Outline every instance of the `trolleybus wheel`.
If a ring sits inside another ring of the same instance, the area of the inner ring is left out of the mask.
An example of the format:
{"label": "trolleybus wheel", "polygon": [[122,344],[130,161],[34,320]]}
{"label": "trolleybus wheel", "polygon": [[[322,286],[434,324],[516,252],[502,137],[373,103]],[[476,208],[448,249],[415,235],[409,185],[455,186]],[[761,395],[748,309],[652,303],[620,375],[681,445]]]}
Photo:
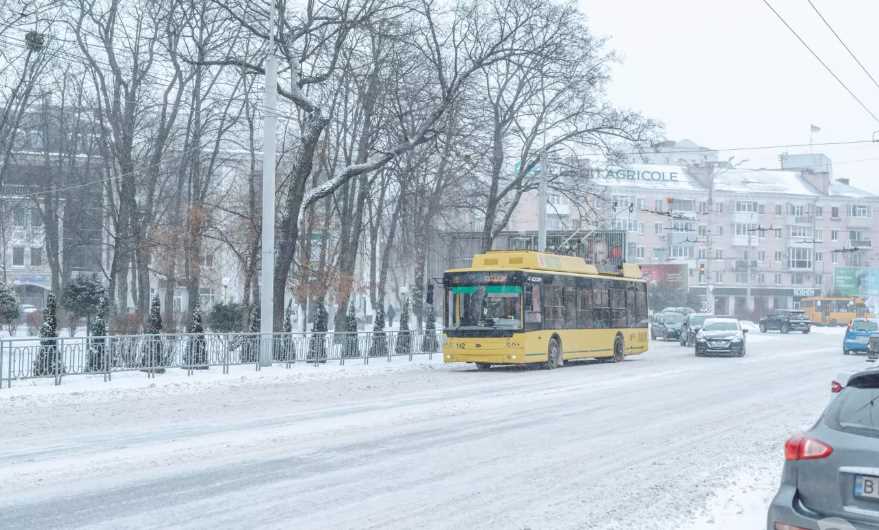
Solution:
{"label": "trolleybus wheel", "polygon": [[548,354],[548,358],[544,366],[547,369],[555,369],[562,365],[562,351],[558,339],[554,337],[549,340]]}
{"label": "trolleybus wheel", "polygon": [[623,361],[625,357],[624,347],[624,343],[622,337],[617,337],[614,342],[613,359],[612,357],[613,362],[617,363]]}

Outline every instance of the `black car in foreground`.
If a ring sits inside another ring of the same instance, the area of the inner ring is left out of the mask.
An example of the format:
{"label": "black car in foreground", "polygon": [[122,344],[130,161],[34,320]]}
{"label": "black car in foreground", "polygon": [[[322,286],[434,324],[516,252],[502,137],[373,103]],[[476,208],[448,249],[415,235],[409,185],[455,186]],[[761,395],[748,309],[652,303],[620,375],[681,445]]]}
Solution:
{"label": "black car in foreground", "polygon": [[695,356],[720,355],[744,356],[746,352],[746,335],[747,331],[742,328],[739,320],[732,318],[709,318],[704,321],[701,329],[696,336],[695,343]]}
{"label": "black car in foreground", "polygon": [[823,528],[865,530],[879,528],[879,370],[869,369],[850,376],[846,385],[835,388],[838,393],[812,428],[789,439],[785,445],[785,461],[780,489],[769,507],[767,530],[792,529],[818,529]]}
{"label": "black car in foreground", "polygon": [[761,332],[764,333],[770,330],[777,330],[783,333],[788,333],[792,331],[799,331],[805,334],[810,332],[811,323],[805,312],[798,310],[775,310],[765,317],[760,319],[758,324]]}

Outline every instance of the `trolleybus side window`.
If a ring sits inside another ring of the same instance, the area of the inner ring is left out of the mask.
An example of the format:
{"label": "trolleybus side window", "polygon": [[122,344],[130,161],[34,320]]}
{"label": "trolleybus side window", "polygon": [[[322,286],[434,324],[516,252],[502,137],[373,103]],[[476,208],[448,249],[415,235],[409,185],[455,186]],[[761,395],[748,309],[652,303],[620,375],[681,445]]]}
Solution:
{"label": "trolleybus side window", "polygon": [[563,287],[560,285],[546,285],[544,288],[545,299],[544,300],[544,329],[559,329],[564,327],[564,312]]}
{"label": "trolleybus side window", "polygon": [[525,286],[524,307],[525,325],[526,329],[540,329],[542,325],[541,298],[541,286],[538,284],[528,284]]}
{"label": "trolleybus side window", "polygon": [[564,287],[565,324],[565,327],[571,329],[576,329],[578,326],[577,318],[578,319],[578,289],[572,285]]}
{"label": "trolleybus side window", "polygon": [[593,327],[593,311],[592,290],[591,285],[588,285],[579,289],[579,305],[577,327],[583,329],[587,329]]}

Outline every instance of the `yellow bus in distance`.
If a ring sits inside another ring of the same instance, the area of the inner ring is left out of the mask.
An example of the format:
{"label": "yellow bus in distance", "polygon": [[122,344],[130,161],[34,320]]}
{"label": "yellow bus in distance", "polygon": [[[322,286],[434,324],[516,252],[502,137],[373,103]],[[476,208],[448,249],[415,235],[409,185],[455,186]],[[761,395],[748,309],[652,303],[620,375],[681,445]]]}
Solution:
{"label": "yellow bus in distance", "polygon": [[804,311],[811,322],[817,325],[848,325],[854,318],[874,318],[863,298],[850,296],[846,297],[817,296],[801,298],[800,303],[800,309]]}
{"label": "yellow bus in distance", "polygon": [[547,368],[555,368],[570,360],[599,358],[619,362],[627,355],[643,353],[648,348],[648,319],[646,282],[641,279],[640,268],[636,265],[624,264],[620,273],[602,273],[581,258],[529,251],[491,251],[473,257],[471,267],[446,271],[444,275],[444,332],[447,337],[442,351],[446,363],[473,362],[481,370],[494,365],[541,364]]}

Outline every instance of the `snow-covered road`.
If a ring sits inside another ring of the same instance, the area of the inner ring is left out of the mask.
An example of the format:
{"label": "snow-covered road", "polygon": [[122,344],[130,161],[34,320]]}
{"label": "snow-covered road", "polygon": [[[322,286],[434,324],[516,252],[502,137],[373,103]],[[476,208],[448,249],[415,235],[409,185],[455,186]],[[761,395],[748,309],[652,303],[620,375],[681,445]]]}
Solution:
{"label": "snow-covered road", "polygon": [[863,357],[842,357],[840,330],[821,330],[810,335],[751,335],[746,358],[697,358],[675,343],[652,343],[648,353],[618,365],[585,363],[554,370],[495,370],[480,373],[467,366],[446,366],[439,363],[401,363],[400,369],[349,368],[344,377],[279,378],[253,381],[227,376],[223,384],[187,384],[164,390],[128,388],[92,391],[0,392],[0,528],[127,527],[224,528],[499,528],[504,529],[603,528],[756,528],[779,476],[783,441],[791,433],[812,423],[829,399],[830,380],[840,372],[864,365]]}

